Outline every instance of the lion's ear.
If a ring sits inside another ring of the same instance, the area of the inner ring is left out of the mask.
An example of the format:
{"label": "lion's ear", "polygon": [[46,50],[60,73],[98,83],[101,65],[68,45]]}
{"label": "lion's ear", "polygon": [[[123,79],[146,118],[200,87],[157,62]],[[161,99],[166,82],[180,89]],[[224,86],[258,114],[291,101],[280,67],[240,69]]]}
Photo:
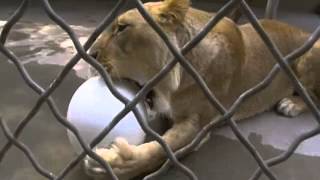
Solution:
{"label": "lion's ear", "polygon": [[161,11],[160,15],[164,20],[172,22],[179,21],[183,21],[186,14],[189,8],[191,3],[190,0],[165,0],[163,1],[164,5]]}

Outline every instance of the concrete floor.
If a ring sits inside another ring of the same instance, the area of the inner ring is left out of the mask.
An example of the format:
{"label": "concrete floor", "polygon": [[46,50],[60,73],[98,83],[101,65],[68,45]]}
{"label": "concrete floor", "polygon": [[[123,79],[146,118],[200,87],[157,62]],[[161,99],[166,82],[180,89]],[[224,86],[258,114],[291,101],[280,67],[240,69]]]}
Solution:
{"label": "concrete floor", "polygon": [[[16,25],[10,36],[7,46],[18,55],[25,64],[31,75],[42,87],[47,87],[52,79],[62,70],[63,66],[73,54],[74,50],[67,35],[56,26],[52,24],[37,5],[31,5],[27,14],[20,23]],[[257,165],[244,147],[235,138],[229,128],[223,127],[215,132],[209,141],[198,151],[183,159],[184,163],[193,170],[201,179],[230,180],[243,180],[248,179],[255,169]],[[268,112],[239,124],[243,132],[262,154],[264,158],[269,158],[284,152],[291,143],[298,135],[311,129],[317,125],[313,117],[307,113],[293,119],[284,118],[272,112]],[[47,106],[43,106],[40,111],[24,131],[21,140],[31,148],[41,165],[56,174],[76,155],[68,141],[66,130],[55,120]],[[17,124],[25,115],[35,103],[38,96],[27,87],[17,72],[14,66],[10,63],[0,54],[0,114],[8,123],[10,128],[14,129]],[[318,168],[320,164],[320,137],[318,136],[303,143],[292,157],[284,163],[271,169],[280,179],[297,180],[305,179],[312,180],[318,180],[319,175]],[[57,10],[73,27],[79,36],[81,41],[84,41],[93,29],[108,11],[112,4],[107,2],[93,1],[89,4],[81,1],[75,6],[74,2],[58,2],[53,5]],[[16,148],[12,148],[0,165],[0,180],[41,180],[46,179],[37,174],[26,157]],[[54,98],[61,110],[65,114],[69,100],[76,89],[84,80],[87,66],[82,61],[71,73],[60,88],[53,94]],[[319,18],[314,15],[281,13],[281,19],[311,31],[319,24]],[[0,3],[0,29],[6,19],[15,7],[13,0],[10,4]],[[67,180],[89,180],[79,166],[66,177]],[[172,168],[167,174],[157,179],[177,180],[185,178],[181,173]],[[218,7],[210,4],[195,4],[195,6],[214,11]],[[5,137],[0,132],[0,148],[6,142]]]}

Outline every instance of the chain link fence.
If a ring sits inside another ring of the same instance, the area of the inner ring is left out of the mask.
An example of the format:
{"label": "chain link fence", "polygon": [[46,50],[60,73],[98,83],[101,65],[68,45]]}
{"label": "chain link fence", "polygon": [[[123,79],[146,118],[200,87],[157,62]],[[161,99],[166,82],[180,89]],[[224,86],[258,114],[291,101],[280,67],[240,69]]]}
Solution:
{"label": "chain link fence", "polygon": [[[187,167],[182,164],[178,159],[194,149],[206,135],[220,124],[226,122],[239,140],[257,162],[257,168],[250,178],[250,180],[255,180],[260,178],[262,174],[266,175],[270,180],[278,180],[276,176],[269,168],[279,164],[290,158],[300,144],[304,141],[320,133],[320,125],[306,133],[300,135],[285,152],[280,155],[264,161],[260,154],[249,140],[245,137],[232,117],[235,112],[242,103],[251,96],[261,91],[266,88],[280,71],[284,71],[291,81],[296,91],[304,100],[313,114],[316,120],[320,123],[320,112],[315,103],[297,78],[290,66],[291,63],[312,48],[320,36],[320,26],[316,29],[302,46],[286,56],[282,54],[260,25],[256,16],[245,0],[229,0],[206,25],[197,36],[180,49],[171,44],[167,36],[161,29],[144,8],[141,0],[131,0],[144,18],[163,40],[175,57],[156,76],[149,80],[132,101],[130,101],[123,96],[114,88],[112,80],[102,66],[98,63],[90,56],[86,52],[105,28],[113,22],[127,2],[129,0],[119,0],[114,8],[109,14],[98,26],[90,36],[82,47],[76,35],[64,19],[57,14],[51,6],[49,0],[40,0],[47,15],[69,35],[78,53],[68,61],[64,68],[47,89],[40,86],[32,79],[18,57],[5,46],[6,40],[11,29],[19,20],[24,14],[28,7],[29,0],[23,0],[15,12],[8,20],[2,30],[0,38],[0,51],[15,65],[17,70],[28,86],[39,95],[38,100],[29,113],[22,119],[13,132],[9,129],[5,120],[0,117],[0,125],[2,130],[7,138],[7,143],[0,150],[0,163],[3,158],[11,147],[15,146],[23,152],[28,158],[34,167],[36,171],[44,177],[51,180],[61,180],[87,155],[97,161],[110,174],[113,179],[118,179],[112,170],[109,164],[92,151],[92,147],[98,144],[116,125],[127,114],[132,111],[135,115],[143,130],[161,145],[168,156],[168,160],[162,165],[160,169],[145,177],[144,179],[149,179],[159,175],[166,171],[170,166],[174,165],[190,179],[197,180],[197,176]],[[189,62],[185,59],[184,55],[193,49],[215,26],[220,20],[231,13],[236,8],[240,8],[243,14],[249,21],[263,40],[277,61],[277,63],[263,80],[253,88],[249,89],[240,96],[229,109],[226,109],[209,89],[205,82]],[[214,108],[218,109],[221,114],[221,116],[208,124],[196,136],[191,143],[176,152],[172,152],[170,148],[164,141],[161,136],[152,130],[139,114],[135,106],[138,102],[142,100],[151,89],[178,63],[193,77],[195,81],[200,87]],[[78,63],[81,58],[93,67],[102,77],[108,87],[115,96],[126,105],[114,118],[112,122],[88,145],[84,142],[75,126],[68,122],[59,109],[51,95],[61,84],[74,66]],[[26,126],[31,121],[44,103],[47,103],[56,119],[60,123],[74,134],[83,148],[83,152],[69,163],[59,174],[54,174],[42,167],[36,159],[31,150],[18,139]],[[267,1],[266,18],[275,18],[279,2],[278,0],[271,0]]]}

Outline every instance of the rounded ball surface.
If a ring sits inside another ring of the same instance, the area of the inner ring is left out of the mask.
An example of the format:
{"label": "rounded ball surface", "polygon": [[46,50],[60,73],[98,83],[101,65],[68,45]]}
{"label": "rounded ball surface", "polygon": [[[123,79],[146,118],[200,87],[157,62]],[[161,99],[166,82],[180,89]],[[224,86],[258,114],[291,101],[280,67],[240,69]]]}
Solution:
{"label": "rounded ball surface", "polygon": [[[67,115],[67,119],[76,127],[87,145],[105,128],[108,126],[116,115],[125,107],[123,103],[114,97],[100,77],[93,77],[82,84],[75,92],[69,104]],[[145,133],[144,133],[132,112],[130,112],[116,125],[98,146],[101,147],[106,147],[112,143],[115,138],[120,137],[124,138],[131,144],[135,145],[142,144],[145,139]],[[133,99],[138,89],[130,83],[125,81],[121,82],[115,82],[115,86],[118,91],[128,99]],[[68,137],[76,152],[81,153],[82,149],[73,133],[68,130]],[[137,106],[142,117],[146,118],[146,113],[144,105],[141,103]]]}

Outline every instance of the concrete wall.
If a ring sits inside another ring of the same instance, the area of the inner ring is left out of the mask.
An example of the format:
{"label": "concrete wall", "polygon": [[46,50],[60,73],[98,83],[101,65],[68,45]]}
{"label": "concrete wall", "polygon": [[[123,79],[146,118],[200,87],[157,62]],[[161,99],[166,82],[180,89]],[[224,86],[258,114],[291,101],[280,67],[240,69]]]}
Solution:
{"label": "concrete wall", "polygon": [[[318,0],[307,0],[303,1],[299,0],[279,0],[280,2],[280,8],[285,9],[291,9],[301,11],[312,11],[318,5],[320,5],[320,1]],[[254,0],[254,5],[261,7],[266,5],[267,0]],[[193,0],[193,2],[201,1],[212,2],[212,0]],[[227,0],[215,0],[215,2],[227,2]]]}
{"label": "concrete wall", "polygon": [[[303,1],[299,0],[279,0],[280,2],[280,8],[282,9],[286,9],[300,11],[313,11],[317,5],[320,5],[320,1],[318,0],[307,0]],[[66,2],[70,2],[83,3],[87,4],[89,2],[93,2],[91,3],[104,1],[106,0],[54,0],[56,1],[52,1],[52,3]],[[190,0],[195,4],[196,4],[204,2],[209,3],[207,2],[218,3],[224,3],[228,1],[229,0]],[[264,7],[266,4],[267,0],[254,0],[253,6],[258,7]],[[7,3],[12,3],[19,4],[20,0],[6,0],[8,1],[1,2],[1,4],[6,2]],[[143,2],[152,1],[161,1],[159,0],[142,0]],[[30,1],[34,4],[36,4],[39,2],[37,1]],[[110,2],[115,2],[118,0],[107,0]]]}

